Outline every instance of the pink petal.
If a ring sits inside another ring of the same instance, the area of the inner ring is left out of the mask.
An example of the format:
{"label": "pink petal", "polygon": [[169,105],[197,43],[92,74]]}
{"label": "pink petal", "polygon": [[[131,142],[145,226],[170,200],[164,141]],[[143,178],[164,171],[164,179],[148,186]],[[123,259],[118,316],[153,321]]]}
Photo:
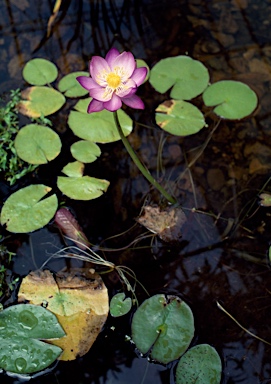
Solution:
{"label": "pink petal", "polygon": [[123,52],[114,60],[113,64],[112,64],[114,68],[116,67],[120,67],[124,68],[125,71],[127,76],[127,79],[124,79],[124,81],[129,79],[133,73],[136,67],[136,62],[132,53],[128,52]]}
{"label": "pink petal", "polygon": [[125,85],[124,89],[116,90],[116,95],[122,98],[123,97],[127,97],[135,93],[137,89],[136,83],[133,80],[129,79],[125,84]]}
{"label": "pink petal", "polygon": [[138,86],[140,86],[144,81],[147,75],[148,69],[146,67],[142,67],[140,68],[136,68],[131,77],[131,79],[133,79],[137,85]]}
{"label": "pink petal", "polygon": [[112,69],[113,69],[112,64],[115,59],[120,55],[119,51],[115,48],[114,47],[110,49],[107,54],[105,58],[105,59],[111,68]]}
{"label": "pink petal", "polygon": [[93,98],[97,100],[102,102],[106,102],[110,100],[112,97],[113,90],[109,88],[110,89],[107,89],[103,87],[97,87],[89,90],[89,95]]}
{"label": "pink petal", "polygon": [[101,77],[100,77],[103,72],[105,74],[111,72],[111,70],[108,64],[104,58],[98,56],[94,56],[91,61],[90,64],[90,72],[91,76],[98,84],[103,86],[104,85],[106,84],[105,81],[102,81]]}
{"label": "pink petal", "polygon": [[122,98],[122,102],[128,106],[135,109],[143,109],[145,108],[144,104],[140,98],[138,96],[134,95],[133,96],[126,98]]}
{"label": "pink petal", "polygon": [[76,79],[80,84],[82,87],[88,90],[92,89],[93,88],[97,87],[97,83],[92,79],[90,77],[84,76],[78,76],[80,77],[76,77]]}
{"label": "pink petal", "polygon": [[111,100],[104,103],[104,107],[108,110],[112,112],[113,112],[121,108],[122,104],[121,99],[116,95],[114,93]]}
{"label": "pink petal", "polygon": [[105,103],[96,100],[94,99],[89,103],[87,111],[88,113],[99,112],[104,109],[104,105],[103,104]]}

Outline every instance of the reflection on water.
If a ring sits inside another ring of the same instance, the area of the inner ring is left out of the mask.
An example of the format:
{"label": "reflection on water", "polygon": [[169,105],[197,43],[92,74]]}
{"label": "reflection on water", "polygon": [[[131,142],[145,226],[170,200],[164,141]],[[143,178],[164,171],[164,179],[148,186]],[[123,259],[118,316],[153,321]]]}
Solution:
{"label": "reflection on water", "polygon": [[[162,157],[164,169],[160,176],[170,182],[183,205],[188,219],[183,229],[182,242],[177,246],[170,246],[158,241],[150,248],[106,254],[116,263],[122,263],[134,269],[139,279],[151,293],[164,292],[179,295],[190,304],[196,320],[196,335],[194,343],[211,343],[220,354],[224,367],[223,383],[254,384],[271,384],[270,346],[250,336],[229,317],[217,307],[217,300],[245,328],[270,342],[270,274],[265,257],[270,239],[270,209],[258,209],[257,195],[269,176],[271,156],[270,104],[271,66],[271,9],[269,1],[234,0],[230,1],[200,0],[178,1],[64,0],[49,32],[47,26],[55,1],[6,0],[0,4],[0,41],[1,51],[0,74],[0,89],[1,93],[24,85],[21,78],[22,67],[32,57],[44,57],[55,62],[63,75],[75,70],[86,69],[88,61],[93,54],[102,55],[113,45],[120,50],[131,50],[135,56],[142,58],[151,66],[163,58],[187,53],[202,62],[209,68],[212,82],[227,78],[244,81],[257,92],[260,102],[257,112],[251,119],[234,123],[222,121],[203,153],[188,171],[187,166],[205,141],[209,133],[207,129],[189,138],[166,137]],[[136,357],[132,344],[126,341],[125,335],[129,335],[129,316],[123,319],[110,319],[90,352],[85,357],[70,363],[59,363],[51,373],[31,380],[35,384],[42,383],[61,384],[72,379],[74,383],[125,384],[173,383],[174,373],[162,366],[148,363],[146,359]],[[94,164],[111,182],[110,190],[103,198],[87,203],[69,201],[86,233],[95,245],[103,239],[127,230],[138,215],[149,186],[129,162],[120,144],[105,146],[103,160]],[[12,236],[17,253],[13,268],[14,274],[23,275],[41,266],[48,256],[62,246],[61,239],[51,227],[26,236]],[[146,165],[154,172],[157,167],[157,153],[161,132],[155,128],[147,129],[137,126],[131,136],[131,142],[140,153]],[[153,116],[149,114],[164,97],[155,94],[147,83],[140,91],[147,108],[142,114],[132,111],[134,118],[153,127]],[[126,235],[105,244],[116,248],[127,244],[143,231],[138,226]],[[64,111],[61,119],[54,118],[60,132],[66,131],[66,116]],[[41,181],[50,184],[52,175],[41,169]],[[55,271],[66,264],[62,262],[50,262],[50,268]],[[3,376],[0,382],[17,383],[17,379]],[[7,197],[8,189],[4,183],[1,187],[2,197]],[[209,118],[210,130],[215,122]],[[199,208],[202,213],[193,212],[194,207]],[[148,240],[142,244],[149,246]],[[145,297],[139,293],[140,300]]]}

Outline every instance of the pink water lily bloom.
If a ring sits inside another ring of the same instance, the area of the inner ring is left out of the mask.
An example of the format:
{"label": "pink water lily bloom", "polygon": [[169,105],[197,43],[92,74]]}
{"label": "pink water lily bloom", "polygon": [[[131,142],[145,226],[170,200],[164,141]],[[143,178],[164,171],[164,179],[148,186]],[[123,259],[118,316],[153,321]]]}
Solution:
{"label": "pink water lily bloom", "polygon": [[145,80],[147,73],[147,67],[136,68],[136,62],[132,53],[123,51],[120,55],[118,50],[114,48],[111,48],[105,58],[98,56],[92,56],[89,67],[90,77],[82,76],[77,77],[77,80],[81,85],[83,87],[89,91],[89,95],[93,98],[88,107],[87,113],[97,112],[106,109],[112,112],[116,111],[121,108],[123,103],[132,108],[137,109],[144,109],[144,104],[140,98],[135,94],[138,88]]}

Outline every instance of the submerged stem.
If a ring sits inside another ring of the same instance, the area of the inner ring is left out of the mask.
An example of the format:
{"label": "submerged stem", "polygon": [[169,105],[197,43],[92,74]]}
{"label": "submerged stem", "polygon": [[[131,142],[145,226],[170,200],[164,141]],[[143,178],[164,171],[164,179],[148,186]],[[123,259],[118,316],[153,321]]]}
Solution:
{"label": "submerged stem", "polygon": [[135,164],[143,175],[171,204],[176,204],[177,200],[168,193],[153,177],[148,170],[140,161],[136,154],[132,148],[128,140],[125,136],[122,130],[118,117],[116,110],[115,112],[113,112],[116,125],[121,139],[128,153],[132,159]]}

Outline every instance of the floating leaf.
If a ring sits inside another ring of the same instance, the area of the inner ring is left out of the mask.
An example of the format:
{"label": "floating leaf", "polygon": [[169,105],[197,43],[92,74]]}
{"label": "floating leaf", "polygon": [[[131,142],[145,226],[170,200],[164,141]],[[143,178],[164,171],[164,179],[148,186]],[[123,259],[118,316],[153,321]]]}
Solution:
{"label": "floating leaf", "polygon": [[20,129],[15,139],[14,145],[17,153],[20,158],[25,161],[31,164],[44,164],[52,160],[57,157],[60,152],[61,148],[61,141],[57,133],[48,127],[36,124],[29,124]]}
{"label": "floating leaf", "polygon": [[62,170],[62,172],[66,175],[70,177],[79,177],[83,176],[84,169],[84,165],[82,162],[76,161],[75,162],[71,162],[66,165]]}
{"label": "floating leaf", "polygon": [[19,112],[23,114],[32,118],[37,118],[41,116],[46,116],[54,113],[60,109],[64,105],[65,101],[65,97],[58,91],[54,89],[43,86],[34,86],[25,89],[21,94],[23,99],[18,104],[18,108]]}
{"label": "floating leaf", "polygon": [[182,356],[177,366],[176,373],[176,384],[189,384],[193,383],[202,384],[218,384],[221,382],[221,378],[222,366],[220,358],[218,354],[214,348],[207,344],[201,344],[203,345],[198,345],[192,348]]}
{"label": "floating leaf", "polygon": [[72,199],[81,200],[89,200],[94,199],[100,197],[107,189],[110,183],[106,180],[99,179],[92,177],[88,176],[78,177],[65,177],[59,176],[57,180],[57,186],[64,194]]}
{"label": "floating leaf", "polygon": [[66,97],[81,97],[89,93],[88,92],[88,91],[81,86],[76,79],[76,77],[81,76],[89,76],[89,72],[80,71],[78,72],[74,72],[67,75],[62,78],[59,83],[58,86],[59,91],[65,94]]}
{"label": "floating leaf", "polygon": [[36,58],[27,62],[24,68],[22,73],[23,77],[29,84],[33,85],[37,85],[39,86],[49,84],[54,81],[55,81],[58,75],[58,71],[56,65],[51,62],[45,59],[40,58]]}
{"label": "floating leaf", "polygon": [[22,301],[27,300],[36,305],[40,305],[46,303],[47,309],[56,315],[66,334],[63,338],[49,341],[53,344],[58,346],[63,349],[63,353],[60,357],[61,360],[72,360],[87,353],[97,337],[106,320],[109,311],[108,296],[107,290],[100,276],[92,273],[87,269],[71,269],[67,271],[58,272],[54,280],[53,274],[47,270],[32,272],[22,280],[17,300]]}
{"label": "floating leaf", "polygon": [[214,111],[217,115],[223,118],[230,119],[241,119],[249,115],[253,112],[256,107],[258,102],[256,93],[248,86],[242,82],[229,80],[224,80],[213,84],[208,87],[203,94],[203,100],[206,106],[215,106]]}
{"label": "floating leaf", "polygon": [[[106,110],[89,114],[87,114],[87,106],[91,99],[84,99],[86,100],[79,101],[75,108],[79,111],[71,111],[69,115],[68,122],[69,127],[72,129],[73,133],[82,139],[98,143],[108,143],[116,141],[120,139],[114,120],[113,113]],[[125,136],[128,136],[132,131],[132,121],[128,115],[123,111],[119,109],[118,114],[119,120]]]}
{"label": "floating leaf", "polygon": [[207,86],[209,81],[209,74],[207,68],[202,63],[187,56],[178,56],[160,60],[151,70],[150,81],[155,90],[161,93],[164,93],[173,87],[169,96],[172,98],[184,100],[190,100],[202,93]]}
{"label": "floating leaf", "polygon": [[41,184],[31,185],[21,189],[9,196],[9,197],[4,204],[1,213],[1,225],[5,225],[8,231],[16,233],[27,233],[41,228],[47,224],[53,217],[57,209],[58,202],[55,194],[46,198],[43,197],[52,190],[51,188]]}
{"label": "floating leaf", "polygon": [[113,317],[117,317],[122,316],[128,313],[130,310],[132,306],[132,301],[130,297],[127,297],[125,300],[125,294],[122,292],[113,296],[110,302],[110,313]]}
{"label": "floating leaf", "polygon": [[87,248],[90,244],[87,238],[82,229],[75,218],[72,214],[67,208],[63,207],[56,212],[55,218],[55,222],[56,224],[60,229],[64,235],[68,237],[76,243],[79,248],[83,249],[83,250]]}
{"label": "floating leaf", "polygon": [[89,163],[94,162],[101,153],[101,151],[98,145],[92,142],[84,140],[81,140],[75,143],[70,147],[72,155],[75,159],[84,163]]}
{"label": "floating leaf", "polygon": [[270,207],[271,205],[271,194],[267,193],[261,193],[259,196],[261,200],[260,201],[260,205],[266,207]]}
{"label": "floating leaf", "polygon": [[190,135],[196,133],[202,129],[205,125],[205,121],[203,115],[198,108],[191,104],[191,103],[180,100],[168,100],[160,104],[156,109],[156,123],[164,130],[174,135],[181,136],[185,136]]}
{"label": "floating leaf", "polygon": [[147,228],[152,232],[156,234],[163,240],[167,242],[171,242],[178,241],[182,235],[181,233],[182,227],[186,221],[186,216],[183,211],[181,207],[172,206],[162,210],[157,206],[144,206],[144,210],[140,217],[138,217],[136,221]]}
{"label": "floating leaf", "polygon": [[175,296],[167,296],[158,294],[146,300],[142,303],[133,316],[132,325],[132,338],[139,350],[144,354],[150,351],[151,358],[160,362],[166,364],[180,357],[187,349],[194,335],[194,321],[192,312],[188,305],[179,298]]}
{"label": "floating leaf", "polygon": [[62,352],[61,348],[44,342],[38,339],[46,339],[59,338],[63,337],[65,333],[59,323],[55,315],[41,306],[37,306],[29,304],[20,304],[11,306],[0,312],[0,368],[10,372],[21,374],[27,374],[43,370],[56,360]]}

